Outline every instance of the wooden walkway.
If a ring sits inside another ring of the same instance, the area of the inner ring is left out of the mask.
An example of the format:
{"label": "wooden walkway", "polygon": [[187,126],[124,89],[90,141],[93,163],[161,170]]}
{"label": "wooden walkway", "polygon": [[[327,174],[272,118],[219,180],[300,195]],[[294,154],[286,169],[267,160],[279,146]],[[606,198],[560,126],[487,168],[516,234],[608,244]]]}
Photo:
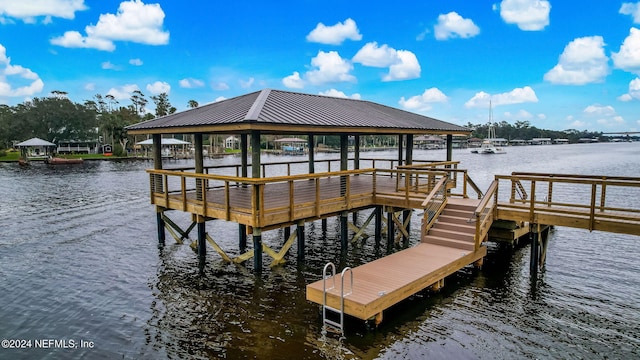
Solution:
{"label": "wooden walkway", "polygon": [[[476,227],[469,225],[461,225],[454,228],[440,228],[436,225],[429,231],[437,235],[426,234],[418,245],[362,265],[353,269],[353,290],[344,300],[344,312],[349,315],[364,320],[375,318],[377,324],[381,321],[383,311],[416,293],[430,287],[438,288],[442,286],[446,277],[471,264],[481,262],[486,255],[486,247],[481,246],[474,250],[473,234],[469,239],[461,228],[467,227],[474,233]],[[466,223],[479,201],[464,199],[453,199],[440,216],[448,219],[444,222],[450,223],[458,221]],[[322,305],[324,300],[323,289],[325,280],[319,280],[306,286],[306,300]],[[335,279],[327,279],[326,283],[332,285],[335,280],[336,288],[327,292],[327,306],[340,309],[340,294],[341,275],[337,274]],[[350,279],[345,279],[345,293],[350,289]]]}

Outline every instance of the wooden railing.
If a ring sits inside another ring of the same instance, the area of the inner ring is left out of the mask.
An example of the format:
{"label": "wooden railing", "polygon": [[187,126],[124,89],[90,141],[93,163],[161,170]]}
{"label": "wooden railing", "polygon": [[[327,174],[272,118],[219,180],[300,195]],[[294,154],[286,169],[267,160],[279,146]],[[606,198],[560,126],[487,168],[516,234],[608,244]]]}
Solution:
{"label": "wooden railing", "polygon": [[[146,170],[150,175],[150,190],[152,203],[162,207],[185,211],[211,218],[223,219],[261,228],[294,222],[301,219],[319,218],[344,211],[380,204],[413,207],[418,207],[432,188],[422,180],[435,173],[409,170],[362,169],[326,173],[306,174],[261,178],[247,178],[221,175],[201,174],[186,171],[164,170]],[[394,178],[403,179],[399,184]]]}
{"label": "wooden railing", "polygon": [[474,211],[473,218],[476,227],[474,239],[475,245],[475,250],[479,249],[481,244],[484,240],[488,233],[495,217],[495,209],[494,205],[497,201],[498,187],[498,181],[494,180],[489,187],[484,196]]}
{"label": "wooden railing", "polygon": [[[496,176],[495,178],[500,184],[500,188],[506,187],[510,191],[495,198],[498,199],[497,216],[502,219],[544,224],[565,226],[624,233],[640,234],[640,205],[637,201],[640,197],[640,177],[621,177],[563,174],[525,173],[520,172],[507,176]],[[517,195],[523,190],[526,196]]]}
{"label": "wooden railing", "polygon": [[424,211],[422,222],[422,229],[421,234],[426,235],[431,228],[440,214],[447,204],[446,185],[448,178],[443,175],[426,198],[421,205]]}
{"label": "wooden railing", "polygon": [[[288,176],[308,173],[308,167],[300,166],[310,162],[307,160],[300,160],[296,161],[288,161],[266,162],[260,164],[261,172],[261,177],[278,176],[284,175]],[[242,172],[242,164],[227,164],[225,165],[211,165],[203,167],[203,173],[207,174],[226,175],[240,177]],[[394,169],[399,162],[398,159],[372,158],[359,158],[359,168]],[[317,173],[326,172],[339,171],[341,159],[326,159],[314,160],[314,166]],[[423,164],[428,167],[431,164],[436,164],[440,166],[443,164],[457,164],[460,162],[444,162],[432,160],[414,160],[414,164]],[[196,169],[192,166],[186,167],[171,167],[166,170],[181,171],[188,171],[192,172]],[[348,161],[352,169],[354,168],[355,158],[349,158]],[[302,170],[296,173],[293,168],[297,167]],[[251,164],[248,164],[248,172],[250,172]],[[402,169],[402,166],[397,167]]]}
{"label": "wooden railing", "polygon": [[437,162],[433,161],[428,163],[399,166],[398,169],[411,169],[424,171],[445,172],[449,179],[447,186],[449,190],[449,196],[456,196],[465,198],[469,198],[469,189],[474,191],[478,199],[481,199],[483,195],[482,191],[470,177],[466,169],[458,169],[459,161],[441,161]]}

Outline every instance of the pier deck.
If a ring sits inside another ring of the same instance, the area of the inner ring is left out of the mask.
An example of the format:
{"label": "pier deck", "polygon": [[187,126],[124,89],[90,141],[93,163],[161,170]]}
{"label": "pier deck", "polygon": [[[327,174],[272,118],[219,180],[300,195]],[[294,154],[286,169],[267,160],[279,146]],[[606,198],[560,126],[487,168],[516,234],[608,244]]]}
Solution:
{"label": "pier deck", "polygon": [[[424,243],[418,245],[354,268],[353,273],[354,280],[352,294],[345,297],[345,313],[354,317],[365,320],[375,317],[377,322],[382,321],[382,311],[392,306],[424,289],[437,284],[447,276],[483,258],[486,254],[486,246],[475,251]],[[323,304],[323,279],[310,284],[306,288],[307,300],[320,304]],[[327,305],[336,308],[340,308],[340,292],[338,284],[336,289],[328,291],[327,298]],[[345,278],[345,292],[349,287],[349,282]],[[340,273],[335,281],[340,285]],[[326,284],[332,284],[334,279],[328,279]]]}

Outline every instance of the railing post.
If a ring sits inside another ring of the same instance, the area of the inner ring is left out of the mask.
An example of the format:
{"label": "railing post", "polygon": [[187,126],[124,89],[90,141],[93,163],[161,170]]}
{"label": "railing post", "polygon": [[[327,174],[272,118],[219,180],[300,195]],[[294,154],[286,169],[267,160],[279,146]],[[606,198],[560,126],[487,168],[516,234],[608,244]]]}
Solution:
{"label": "railing post", "polygon": [[535,189],[536,185],[536,181],[532,179],[531,184],[531,190],[530,209],[530,223],[535,223],[535,219],[534,215],[535,211],[536,193]]}
{"label": "railing post", "polygon": [[604,176],[601,185],[601,191],[600,208],[600,212],[604,212],[605,208],[606,190],[606,179]]}
{"label": "railing post", "polygon": [[594,182],[592,185],[591,198],[590,206],[589,225],[589,231],[591,231],[594,229],[595,221],[595,209],[597,190],[597,183]]}

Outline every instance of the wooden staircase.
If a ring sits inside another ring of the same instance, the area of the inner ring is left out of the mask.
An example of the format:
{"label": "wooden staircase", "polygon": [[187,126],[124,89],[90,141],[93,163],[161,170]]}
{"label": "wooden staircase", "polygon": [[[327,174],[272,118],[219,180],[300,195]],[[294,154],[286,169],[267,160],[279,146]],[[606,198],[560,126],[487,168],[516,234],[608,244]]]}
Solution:
{"label": "wooden staircase", "polygon": [[475,250],[474,238],[476,229],[474,222],[468,222],[473,216],[476,206],[471,204],[464,204],[451,202],[446,204],[444,209],[437,219],[436,222],[422,239],[422,242],[437,245],[462,249],[471,251]]}

